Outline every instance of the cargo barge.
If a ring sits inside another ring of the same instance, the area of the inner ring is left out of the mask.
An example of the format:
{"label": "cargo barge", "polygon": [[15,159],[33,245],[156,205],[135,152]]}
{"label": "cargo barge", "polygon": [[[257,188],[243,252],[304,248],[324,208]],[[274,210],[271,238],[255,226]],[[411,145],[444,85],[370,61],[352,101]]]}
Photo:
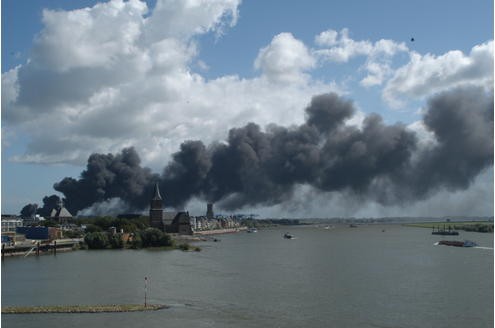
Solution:
{"label": "cargo barge", "polygon": [[443,240],[438,242],[438,245],[442,245],[460,247],[473,247],[478,246],[475,242],[469,241],[468,240],[464,241],[451,241]]}

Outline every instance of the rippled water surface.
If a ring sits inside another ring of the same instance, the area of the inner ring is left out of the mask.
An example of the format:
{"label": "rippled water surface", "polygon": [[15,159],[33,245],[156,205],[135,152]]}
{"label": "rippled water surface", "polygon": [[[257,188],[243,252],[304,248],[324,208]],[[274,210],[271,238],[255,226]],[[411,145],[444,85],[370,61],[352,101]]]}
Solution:
{"label": "rippled water surface", "polygon": [[[2,324],[6,327],[68,327],[117,327],[403,327],[493,327],[493,234],[485,234],[462,232],[458,239],[475,240],[483,248],[462,248],[433,245],[441,239],[456,239],[431,235],[428,229],[403,227],[399,225],[351,227],[343,226],[327,229],[303,226],[260,230],[256,233],[242,233],[220,236],[221,242],[201,242],[202,252],[132,250],[102,251],[81,251],[26,258],[6,258],[2,264],[2,306],[15,305],[107,304],[144,302],[144,276],[149,277],[148,302],[172,305],[169,309],[152,312],[131,313],[2,315]],[[297,237],[293,240],[281,238],[288,231]]]}

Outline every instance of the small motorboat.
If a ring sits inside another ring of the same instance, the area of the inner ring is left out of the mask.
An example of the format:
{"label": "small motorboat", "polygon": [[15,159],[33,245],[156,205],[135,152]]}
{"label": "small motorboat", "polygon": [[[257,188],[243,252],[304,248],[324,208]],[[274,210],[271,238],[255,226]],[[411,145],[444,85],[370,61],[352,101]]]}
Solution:
{"label": "small motorboat", "polygon": [[294,237],[292,234],[286,233],[282,236],[286,239],[293,239]]}
{"label": "small motorboat", "polygon": [[254,228],[251,228],[247,229],[248,234],[249,233],[253,233],[257,232],[257,229],[253,227]]}

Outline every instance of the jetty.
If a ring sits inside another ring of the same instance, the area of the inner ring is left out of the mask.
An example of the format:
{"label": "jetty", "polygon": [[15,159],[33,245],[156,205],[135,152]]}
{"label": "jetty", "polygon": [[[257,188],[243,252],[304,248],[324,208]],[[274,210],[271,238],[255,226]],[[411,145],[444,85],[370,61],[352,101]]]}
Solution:
{"label": "jetty", "polygon": [[432,232],[433,235],[459,235],[459,232],[452,229],[450,225],[449,226],[447,230],[444,224],[444,226],[442,230],[439,226],[435,231],[435,227],[431,228],[433,229]]}
{"label": "jetty", "polygon": [[56,255],[57,252],[70,251],[78,247],[79,243],[84,240],[81,238],[77,238],[73,239],[58,239],[50,241],[45,241],[33,240],[22,242],[17,242],[14,244],[2,244],[1,254],[3,259],[6,256],[23,256],[48,254],[52,254]]}

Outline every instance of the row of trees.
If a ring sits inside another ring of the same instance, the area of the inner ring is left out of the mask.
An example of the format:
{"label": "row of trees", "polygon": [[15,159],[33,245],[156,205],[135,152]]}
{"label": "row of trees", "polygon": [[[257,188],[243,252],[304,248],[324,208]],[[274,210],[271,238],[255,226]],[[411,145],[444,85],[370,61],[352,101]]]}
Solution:
{"label": "row of trees", "polygon": [[81,218],[77,219],[77,223],[86,225],[86,231],[91,232],[98,232],[107,231],[111,227],[115,227],[118,232],[122,230],[126,233],[134,233],[138,231],[143,230],[149,227],[149,218],[144,216],[136,218],[128,219],[130,218],[116,218],[107,216],[105,217],[85,218]]}
{"label": "row of trees", "polygon": [[494,228],[493,224],[486,224],[480,223],[478,224],[470,224],[458,225],[454,225],[454,229],[459,230],[488,233],[490,232],[492,233],[494,232]]}
{"label": "row of trees", "polygon": [[86,234],[84,239],[89,249],[105,249],[109,248],[114,249],[120,249],[125,247],[134,248],[159,247],[170,247],[174,246],[173,239],[167,234],[156,228],[146,228],[146,229],[137,231],[132,234],[132,238],[125,244],[121,233],[111,234],[101,231],[89,232]]}

